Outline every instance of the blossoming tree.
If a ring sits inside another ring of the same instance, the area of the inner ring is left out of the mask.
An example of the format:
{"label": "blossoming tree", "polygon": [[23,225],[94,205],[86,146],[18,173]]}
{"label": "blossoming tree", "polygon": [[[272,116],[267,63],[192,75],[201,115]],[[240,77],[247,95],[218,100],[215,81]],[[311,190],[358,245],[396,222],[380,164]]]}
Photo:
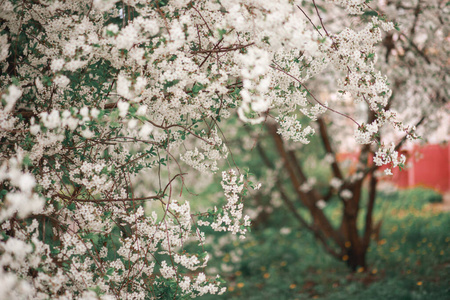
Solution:
{"label": "blossoming tree", "polygon": [[[203,272],[209,258],[202,247],[205,241],[204,227],[244,237],[251,220],[243,214],[242,195],[250,185],[244,175],[232,168],[223,173],[222,185],[225,204],[206,211],[192,211],[189,202],[183,200],[192,169],[204,172],[216,172],[220,159],[232,161],[220,123],[236,112],[244,122],[255,124],[274,119],[282,136],[306,144],[314,128],[302,124],[295,114],[299,112],[315,120],[329,109],[356,123],[356,141],[366,144],[378,143],[375,162],[393,168],[404,162],[397,152],[378,140],[377,134],[382,124],[389,124],[409,138],[415,138],[414,128],[403,124],[388,108],[391,93],[385,76],[375,68],[376,43],[381,42],[383,30],[392,31],[395,25],[380,17],[369,18],[359,31],[344,24],[334,32],[313,23],[321,17],[315,2],[297,4],[292,1],[137,0],[133,1],[99,0],[35,1],[0,0],[0,82],[1,96],[0,119],[0,182],[1,186],[0,221],[0,298],[73,299],[77,298],[132,299],[193,297],[208,294],[224,293],[225,289],[219,277],[206,276]],[[358,102],[366,103],[372,118],[366,125],[354,121],[358,114],[344,115],[310,92],[307,84],[319,74],[332,74],[336,90]],[[364,1],[333,1],[345,9],[345,17],[372,10]],[[159,214],[146,208],[148,203],[157,203],[161,208]],[[141,178],[150,173],[152,185],[143,186]]]}
{"label": "blossoming tree", "polygon": [[[311,125],[318,133],[313,152],[293,141],[310,142],[302,140],[296,129],[296,119],[284,117],[281,123],[266,122],[266,129],[252,130],[253,140],[260,136],[259,142],[241,143],[247,151],[252,150],[267,170],[258,172],[264,187],[257,198],[255,223],[263,222],[269,212],[283,203],[286,208],[301,225],[309,230],[331,255],[346,262],[351,269],[355,270],[359,267],[367,268],[366,254],[370,244],[371,236],[379,234],[381,222],[374,222],[373,213],[380,177],[392,174],[392,168],[379,168],[387,162],[403,167],[407,157],[395,154],[401,147],[406,150],[414,144],[407,141],[407,135],[388,125],[379,130],[384,118],[395,115],[408,120],[417,127],[416,131],[424,142],[445,143],[449,141],[450,135],[449,92],[447,88],[449,80],[448,57],[448,28],[445,24],[448,19],[448,8],[441,2],[391,1],[366,12],[363,17],[384,13],[389,19],[399,21],[399,30],[384,33],[382,45],[372,54],[378,58],[376,68],[384,71],[391,83],[387,105],[390,111],[382,117],[364,101],[355,104],[354,95],[358,93],[336,89],[334,77],[317,77],[309,81],[309,91],[331,101],[330,106],[337,110],[338,114],[326,114],[316,119]],[[341,12],[328,5],[322,24],[324,29],[342,26],[341,21],[337,22],[331,15],[339,16]],[[337,216],[327,214],[325,206],[334,201],[341,203],[341,214]],[[392,142],[388,147],[380,151],[379,144],[386,138]],[[352,85],[351,72],[348,68],[344,85]],[[349,138],[356,127],[355,139]],[[378,142],[374,142],[373,135],[376,131]],[[268,141],[261,138],[266,132]],[[355,115],[354,119],[347,117]]]}

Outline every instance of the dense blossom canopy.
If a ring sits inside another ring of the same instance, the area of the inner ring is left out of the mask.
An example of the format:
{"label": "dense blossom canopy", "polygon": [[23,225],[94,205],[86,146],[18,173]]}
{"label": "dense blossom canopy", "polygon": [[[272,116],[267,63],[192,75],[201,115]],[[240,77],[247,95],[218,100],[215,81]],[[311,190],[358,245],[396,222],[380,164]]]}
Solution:
{"label": "dense blossom canopy", "polygon": [[[202,247],[207,227],[244,238],[251,220],[243,214],[242,196],[251,185],[245,175],[231,168],[222,175],[224,205],[212,204],[209,211],[193,211],[181,192],[189,190],[189,172],[218,172],[219,162],[230,158],[226,133],[221,130],[220,124],[236,115],[245,123],[277,122],[282,138],[306,144],[316,129],[301,122],[300,114],[312,120],[327,112],[350,122],[353,139],[362,144],[372,144],[378,148],[374,162],[378,165],[388,164],[387,174],[394,167],[404,164],[404,159],[391,144],[397,137],[393,135],[386,141],[378,139],[380,130],[385,125],[411,140],[417,137],[414,126],[404,124],[398,114],[388,106],[392,92],[386,76],[377,65],[377,44],[382,41],[383,32],[395,33],[394,24],[378,13],[364,14],[363,23],[351,26],[351,16],[375,11],[362,0],[341,0],[326,4],[330,12],[341,15],[326,30],[315,1],[301,5],[289,0],[204,0],[196,1],[100,0],[32,1],[0,0],[0,153],[0,226],[0,299],[94,299],[142,299],[224,293],[222,279],[203,273],[209,257]],[[318,77],[333,78],[330,93],[336,96],[332,105],[310,91],[307,84]],[[342,113],[338,106],[349,99],[364,106],[376,116],[370,124],[360,123],[358,113]],[[431,60],[424,72],[437,74],[439,84],[449,80]],[[400,70],[384,69],[386,73],[398,72],[407,80],[419,80],[420,74],[405,74]],[[145,208],[147,202],[160,203],[160,213]],[[402,117],[415,123],[417,116],[404,113]],[[409,89],[404,96],[421,102]],[[192,253],[186,250],[188,243],[197,245]],[[436,44],[436,56],[444,53]],[[415,89],[425,89],[419,82]]]}

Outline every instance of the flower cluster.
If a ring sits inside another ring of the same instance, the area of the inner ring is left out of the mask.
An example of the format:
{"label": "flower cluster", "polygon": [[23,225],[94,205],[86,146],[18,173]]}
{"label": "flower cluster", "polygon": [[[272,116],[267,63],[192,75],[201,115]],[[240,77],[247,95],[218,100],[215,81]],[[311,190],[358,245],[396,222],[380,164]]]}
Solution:
{"label": "flower cluster", "polygon": [[310,142],[308,138],[315,133],[314,129],[309,126],[302,129],[302,124],[298,121],[296,116],[286,116],[277,120],[280,126],[277,132],[281,135],[287,140],[291,140],[305,144],[307,144]]}
{"label": "flower cluster", "polygon": [[[240,200],[240,195],[244,189],[244,177],[242,174],[239,178],[234,170],[230,170],[230,171],[222,173],[222,182],[221,182],[227,202],[223,207],[221,212],[217,213],[213,222],[209,225],[216,231],[228,231],[234,234],[239,234],[241,239],[245,238],[245,234],[250,224],[250,220],[249,216],[243,214],[243,204]],[[204,222],[203,225],[208,224]],[[216,212],[217,212],[217,208],[215,208]]]}
{"label": "flower cluster", "polygon": [[398,151],[395,150],[395,146],[392,142],[389,146],[381,145],[375,154],[374,163],[378,166],[389,165],[389,168],[386,168],[384,172],[387,175],[392,175],[392,169],[398,166],[403,167],[406,161],[406,158],[404,154],[399,155]]}
{"label": "flower cluster", "polygon": [[376,142],[374,138],[377,133],[378,133],[379,129],[378,123],[376,119],[372,124],[363,124],[355,130],[355,139],[357,143],[362,144],[368,144]]}
{"label": "flower cluster", "polygon": [[7,161],[3,161],[0,167],[0,182],[4,185],[9,187],[10,191],[5,195],[5,190],[2,191],[2,196],[5,197],[0,209],[0,222],[7,220],[17,214],[19,218],[24,218],[33,213],[38,213],[43,209],[44,203],[44,199],[34,192],[36,181],[33,175],[26,171],[21,170],[25,159],[23,151],[19,151],[17,156],[11,158]]}

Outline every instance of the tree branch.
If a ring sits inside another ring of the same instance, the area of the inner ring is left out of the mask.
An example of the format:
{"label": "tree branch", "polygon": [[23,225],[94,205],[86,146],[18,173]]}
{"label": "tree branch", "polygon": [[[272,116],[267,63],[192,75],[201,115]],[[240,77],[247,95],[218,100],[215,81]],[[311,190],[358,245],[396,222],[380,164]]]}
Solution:
{"label": "tree branch", "polygon": [[317,121],[318,125],[319,123],[320,136],[323,143],[325,149],[327,153],[333,155],[334,160],[333,161],[331,165],[332,170],[335,177],[339,178],[340,180],[344,180],[342,173],[336,160],[336,156],[331,144],[327,130],[327,128],[325,122],[323,118],[319,118]]}
{"label": "tree branch", "polygon": [[286,150],[282,139],[277,132],[277,125],[268,121],[267,127],[275,142],[276,147],[283,160],[286,169],[289,175],[290,180],[300,200],[310,212],[315,222],[326,236],[333,239],[339,246],[344,247],[344,242],[341,233],[335,230],[321,209],[316,206],[316,201],[320,199],[315,199],[315,195],[312,193],[304,193],[301,189],[301,184],[305,182],[304,179],[297,177],[295,169],[295,161],[294,163]]}

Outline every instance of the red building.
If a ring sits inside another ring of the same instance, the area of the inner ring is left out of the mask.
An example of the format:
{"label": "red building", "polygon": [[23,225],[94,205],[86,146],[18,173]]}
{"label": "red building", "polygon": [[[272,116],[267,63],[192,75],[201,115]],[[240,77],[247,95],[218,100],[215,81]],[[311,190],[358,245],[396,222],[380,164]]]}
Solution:
{"label": "red building", "polygon": [[[382,180],[390,181],[400,188],[404,188],[417,187],[421,186],[433,189],[443,194],[450,192],[450,144],[442,145],[435,145],[417,146],[412,150],[401,152],[407,156],[406,168],[401,171],[397,168],[393,170],[393,176],[384,176]],[[341,162],[346,160],[351,162],[349,168],[350,173],[356,172],[356,166],[358,162],[359,153],[339,153],[336,158]]]}
{"label": "red building", "polygon": [[406,188],[420,186],[431,188],[442,193],[450,192],[450,145],[428,145],[420,147],[419,146],[410,151],[407,152],[407,168],[402,171],[395,170],[391,180],[400,188]]}

